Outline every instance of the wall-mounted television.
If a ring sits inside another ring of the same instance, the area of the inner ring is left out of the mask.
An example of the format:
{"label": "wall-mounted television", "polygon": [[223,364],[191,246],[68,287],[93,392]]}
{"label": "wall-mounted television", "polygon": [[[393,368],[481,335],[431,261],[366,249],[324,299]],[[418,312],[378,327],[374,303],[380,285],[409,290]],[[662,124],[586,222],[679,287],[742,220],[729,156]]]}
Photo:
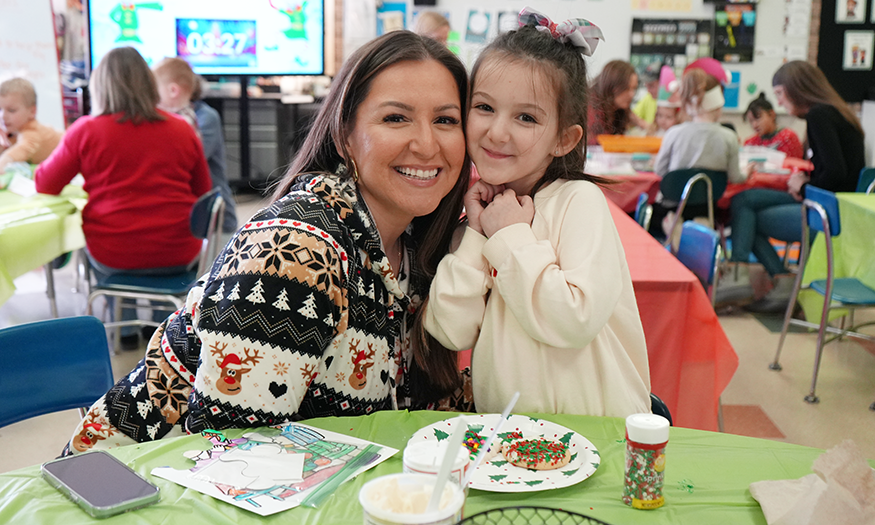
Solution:
{"label": "wall-mounted television", "polygon": [[321,75],[324,71],[324,0],[124,0],[87,0],[91,68],[96,67],[103,56],[115,47],[128,46],[136,48],[151,66],[166,57],[178,56],[188,61],[196,73],[209,76],[230,75]]}

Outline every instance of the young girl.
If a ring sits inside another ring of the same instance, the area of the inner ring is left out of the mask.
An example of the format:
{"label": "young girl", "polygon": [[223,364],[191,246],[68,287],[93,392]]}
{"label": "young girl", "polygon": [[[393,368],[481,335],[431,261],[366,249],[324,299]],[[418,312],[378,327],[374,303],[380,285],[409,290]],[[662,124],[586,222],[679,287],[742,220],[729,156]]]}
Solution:
{"label": "young girl", "polygon": [[442,260],[433,282],[424,324],[429,332],[446,347],[462,351],[473,347],[472,374],[474,401],[479,412],[500,412],[516,390],[522,394],[514,410],[522,412],[561,413],[618,416],[650,411],[647,350],[625,254],[605,199],[595,177],[584,175],[586,107],[586,66],[581,53],[590,54],[602,32],[580,18],[550,31],[547,18],[526,9],[520,14],[521,29],[502,34],[482,52],[472,72],[472,92],[467,127],[468,151],[481,176],[465,197],[468,223],[457,249]]}
{"label": "young girl", "polygon": [[759,96],[750,103],[745,113],[745,118],[757,134],[745,140],[744,146],[763,146],[784,152],[788,157],[803,158],[803,149],[798,137],[795,132],[790,129],[777,127],[776,116],[773,106],[765,97],[765,93],[761,92]]}

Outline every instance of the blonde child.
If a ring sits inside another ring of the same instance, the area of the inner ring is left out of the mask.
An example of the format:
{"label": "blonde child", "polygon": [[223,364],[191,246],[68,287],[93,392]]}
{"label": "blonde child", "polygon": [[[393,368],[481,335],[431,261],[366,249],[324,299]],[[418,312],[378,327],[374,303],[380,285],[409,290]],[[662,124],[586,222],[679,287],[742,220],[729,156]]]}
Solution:
{"label": "blonde child", "polygon": [[153,68],[159,95],[159,108],[181,117],[193,127],[201,139],[213,186],[219,188],[225,203],[225,211],[222,224],[223,240],[227,241],[236,230],[237,222],[234,199],[226,174],[226,153],[220,116],[217,111],[201,100],[201,81],[186,61],[180,58],[165,58]]}
{"label": "blonde child", "polygon": [[553,26],[547,18],[527,8],[520,15],[521,28],[501,35],[483,51],[473,69],[467,129],[468,150],[482,178],[465,195],[468,222],[457,249],[440,262],[432,285],[425,320],[426,329],[445,346],[459,351],[473,347],[472,374],[474,401],[479,412],[500,412],[515,391],[522,392],[515,409],[522,412],[559,413],[622,416],[650,410],[647,350],[623,248],[597,178],[584,174],[587,113],[585,86],[586,66],[581,53],[590,55],[602,31],[581,18]]}
{"label": "blonde child", "polygon": [[654,120],[648,130],[648,135],[653,136],[664,136],[668,129],[679,123],[680,117],[679,113],[680,103],[678,92],[678,83],[673,72],[671,67],[666,65],[661,68],[659,79],[659,88],[656,103],[656,112]]}
{"label": "blonde child", "polygon": [[36,119],[37,107],[37,99],[35,90],[31,82],[22,78],[13,78],[0,84],[0,135],[0,173],[9,164],[15,162],[24,162],[38,164],[45,160],[59,144],[63,133],[39,123]]}

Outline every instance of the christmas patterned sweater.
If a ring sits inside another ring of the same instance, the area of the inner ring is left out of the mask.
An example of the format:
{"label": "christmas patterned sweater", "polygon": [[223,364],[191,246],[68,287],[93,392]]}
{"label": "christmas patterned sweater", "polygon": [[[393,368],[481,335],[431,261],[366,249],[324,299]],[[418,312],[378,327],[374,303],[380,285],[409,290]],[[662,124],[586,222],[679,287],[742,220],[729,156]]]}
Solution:
{"label": "christmas patterned sweater", "polygon": [[428,282],[413,265],[415,247],[409,231],[404,234],[406,271],[398,278],[393,274],[370,215],[351,182],[329,175],[301,175],[291,193],[258,213],[240,229],[215,262],[208,276],[189,292],[185,309],[169,317],[150,340],[145,359],[95,404],[77,428],[66,453],[130,444],[209,428],[254,427],[322,416],[347,416],[368,414],[376,410],[412,407],[405,379],[408,369],[408,333],[423,290],[427,292]]}

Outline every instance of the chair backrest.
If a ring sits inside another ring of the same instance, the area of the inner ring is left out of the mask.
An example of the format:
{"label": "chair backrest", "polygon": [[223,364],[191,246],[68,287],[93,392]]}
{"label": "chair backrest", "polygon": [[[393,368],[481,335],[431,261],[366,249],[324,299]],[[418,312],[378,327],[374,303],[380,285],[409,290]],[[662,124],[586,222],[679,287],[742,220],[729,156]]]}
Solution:
{"label": "chair backrest", "polygon": [[863,192],[870,193],[875,185],[875,168],[868,167],[862,169],[858,179],[858,184],[856,190],[858,192]]}
{"label": "chair backrest", "polygon": [[[689,168],[670,171],[662,178],[660,185],[660,191],[665,199],[674,202],[680,202],[687,182],[700,173],[705,175],[710,179],[712,186],[712,201],[716,203],[722,196],[727,186],[727,172],[696,168]],[[708,203],[706,184],[695,184],[690,189],[687,204],[695,205]]]}
{"label": "chair backrest", "polygon": [[648,231],[653,211],[653,207],[648,203],[649,197],[648,193],[642,192],[639,196],[636,206],[635,213],[635,221],[644,229]]}
{"label": "chair backrest", "polygon": [[805,200],[803,204],[807,210],[807,219],[808,227],[820,232],[824,232],[824,228],[821,216],[816,207],[812,203],[819,205],[826,213],[829,226],[829,232],[832,237],[839,236],[841,229],[838,201],[834,193],[820,188],[815,187],[809,184],[805,188]]}
{"label": "chair backrest", "polygon": [[206,272],[217,254],[213,253],[219,249],[218,245],[221,235],[225,204],[224,200],[220,193],[219,188],[214,188],[197,199],[190,214],[190,228],[193,235],[203,240],[199,258],[197,275],[201,276]]}
{"label": "chair backrest", "polygon": [[105,328],[96,317],[82,316],[41,321],[0,329],[0,348],[6,361],[0,381],[0,427],[33,417],[53,412],[89,406],[110,389],[114,383]]}
{"label": "chair backrest", "polygon": [[656,394],[650,393],[651,405],[651,412],[656,415],[664,416],[668,421],[670,426],[673,426],[673,423],[669,408],[667,406]]}
{"label": "chair backrest", "polygon": [[693,221],[685,221],[683,225],[679,244],[676,256],[685,266],[699,278],[706,290],[713,284],[719,258],[720,237],[717,232]]}

